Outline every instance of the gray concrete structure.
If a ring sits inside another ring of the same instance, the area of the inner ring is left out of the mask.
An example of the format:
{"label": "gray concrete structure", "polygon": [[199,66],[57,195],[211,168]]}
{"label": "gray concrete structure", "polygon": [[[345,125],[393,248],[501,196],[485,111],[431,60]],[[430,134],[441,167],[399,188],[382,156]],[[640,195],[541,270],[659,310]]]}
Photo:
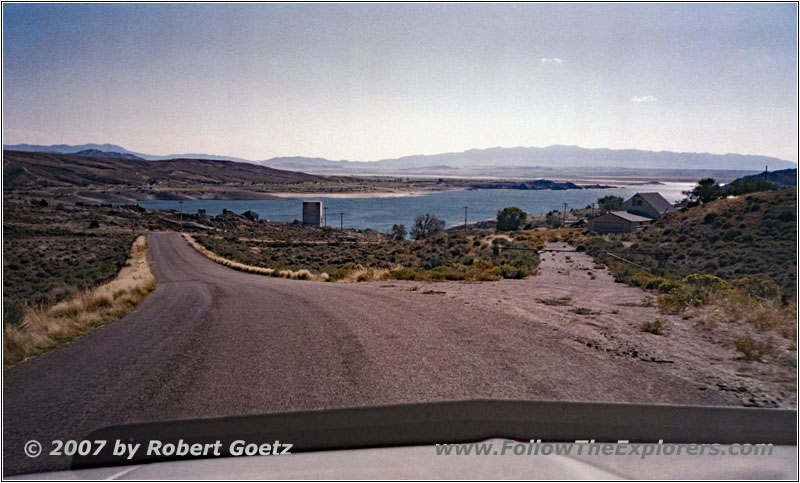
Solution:
{"label": "gray concrete structure", "polygon": [[321,226],[322,220],[322,202],[316,201],[303,201],[302,223],[305,225]]}

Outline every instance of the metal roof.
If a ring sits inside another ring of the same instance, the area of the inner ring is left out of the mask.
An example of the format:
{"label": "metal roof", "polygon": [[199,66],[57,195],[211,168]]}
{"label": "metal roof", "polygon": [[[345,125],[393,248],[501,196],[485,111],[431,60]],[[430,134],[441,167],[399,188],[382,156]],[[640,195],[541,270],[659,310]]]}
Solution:
{"label": "metal roof", "polygon": [[653,221],[653,219],[651,218],[638,215],[625,211],[614,211],[607,213],[618,217],[631,222],[638,222]]}
{"label": "metal roof", "polygon": [[676,211],[672,204],[663,197],[660,193],[656,192],[646,192],[642,193],[637,193],[635,196],[637,195],[641,197],[651,205],[655,209],[660,213],[671,212]]}

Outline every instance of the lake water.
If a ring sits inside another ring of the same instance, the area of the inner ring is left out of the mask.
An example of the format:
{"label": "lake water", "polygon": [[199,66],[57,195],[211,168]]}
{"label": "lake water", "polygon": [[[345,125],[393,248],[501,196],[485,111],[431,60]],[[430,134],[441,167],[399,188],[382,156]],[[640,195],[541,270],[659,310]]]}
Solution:
{"label": "lake water", "polygon": [[[302,218],[302,201],[322,201],[323,207],[327,207],[327,225],[336,227],[340,225],[340,212],[345,213],[342,217],[344,228],[366,229],[370,228],[387,233],[394,224],[403,224],[409,229],[418,214],[431,213],[446,221],[448,227],[464,223],[464,207],[468,206],[467,217],[470,222],[495,218],[498,210],[511,206],[516,206],[529,213],[544,213],[554,210],[563,210],[565,202],[568,208],[584,208],[605,195],[616,195],[626,199],[640,191],[658,191],[669,201],[674,202],[684,198],[680,192],[691,188],[692,183],[664,183],[666,184],[606,189],[565,190],[561,191],[541,190],[486,190],[448,191],[415,196],[384,198],[345,198],[305,197],[294,199],[268,200],[192,200],[183,202],[183,210],[188,213],[196,213],[198,209],[205,209],[208,215],[216,215],[227,209],[239,214],[251,209],[265,220],[287,222]],[[171,201],[140,201],[140,205],[146,208],[179,209],[179,202]]]}

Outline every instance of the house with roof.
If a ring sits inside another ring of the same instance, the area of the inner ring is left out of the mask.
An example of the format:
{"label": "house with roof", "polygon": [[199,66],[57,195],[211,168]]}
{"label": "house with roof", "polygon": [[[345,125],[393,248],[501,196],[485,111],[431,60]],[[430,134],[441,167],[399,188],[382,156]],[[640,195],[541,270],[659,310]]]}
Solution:
{"label": "house with roof", "polygon": [[622,204],[618,210],[608,212],[588,220],[587,230],[599,233],[632,233],[665,215],[677,212],[674,206],[670,203],[657,192],[649,192],[636,194]]}
{"label": "house with roof", "polygon": [[638,193],[633,196],[622,204],[618,210],[625,211],[653,219],[657,219],[666,214],[678,212],[674,206],[668,201],[658,192],[649,192],[645,193]]}

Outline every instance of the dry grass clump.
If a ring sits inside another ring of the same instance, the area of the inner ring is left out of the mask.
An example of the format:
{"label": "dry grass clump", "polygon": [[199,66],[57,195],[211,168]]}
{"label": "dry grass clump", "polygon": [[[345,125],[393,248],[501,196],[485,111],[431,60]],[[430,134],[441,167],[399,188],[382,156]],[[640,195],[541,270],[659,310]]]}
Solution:
{"label": "dry grass clump", "polygon": [[716,319],[731,323],[741,324],[752,327],[759,331],[772,331],[789,340],[794,340],[797,336],[797,322],[796,305],[785,306],[778,299],[766,300],[748,297],[738,296],[734,295],[715,300],[710,307]]}
{"label": "dry grass clump", "polygon": [[768,338],[764,340],[758,340],[748,336],[738,337],[733,340],[733,344],[737,351],[741,352],[744,359],[749,361],[762,359],[763,357],[775,354],[776,349],[772,340]]}
{"label": "dry grass clump", "polygon": [[564,306],[572,304],[572,296],[565,296],[557,298],[550,298],[546,299],[538,298],[537,297],[536,302],[551,306]]}
{"label": "dry grass clump", "polygon": [[3,336],[4,349],[3,363],[6,368],[27,358],[50,350],[77,337],[87,334],[96,328],[125,314],[143,300],[156,287],[156,280],[150,269],[146,238],[140,235],[131,246],[128,262],[119,272],[114,280],[101,286],[79,292],[56,304],[33,307],[26,310],[21,325],[5,324]]}
{"label": "dry grass clump", "polygon": [[277,277],[304,280],[327,281],[331,278],[327,273],[315,274],[308,270],[304,269],[294,271],[290,270],[277,270],[265,267],[259,267],[248,265],[225,258],[215,254],[198,243],[191,234],[182,234],[187,243],[204,256],[215,262],[233,269],[245,272]]}
{"label": "dry grass clump", "polygon": [[740,324],[752,327],[759,331],[773,331],[787,339],[795,339],[797,332],[796,304],[783,304],[780,289],[773,281],[754,277],[743,277],[729,283],[710,275],[698,275],[694,274],[674,283],[674,287],[659,299],[659,305],[663,313],[679,314],[693,308],[702,312],[705,316],[717,321]]}
{"label": "dry grass clump", "polygon": [[666,332],[668,328],[668,324],[666,321],[659,318],[654,319],[656,320],[642,322],[638,325],[638,329],[642,332],[648,333],[656,335],[662,335]]}

